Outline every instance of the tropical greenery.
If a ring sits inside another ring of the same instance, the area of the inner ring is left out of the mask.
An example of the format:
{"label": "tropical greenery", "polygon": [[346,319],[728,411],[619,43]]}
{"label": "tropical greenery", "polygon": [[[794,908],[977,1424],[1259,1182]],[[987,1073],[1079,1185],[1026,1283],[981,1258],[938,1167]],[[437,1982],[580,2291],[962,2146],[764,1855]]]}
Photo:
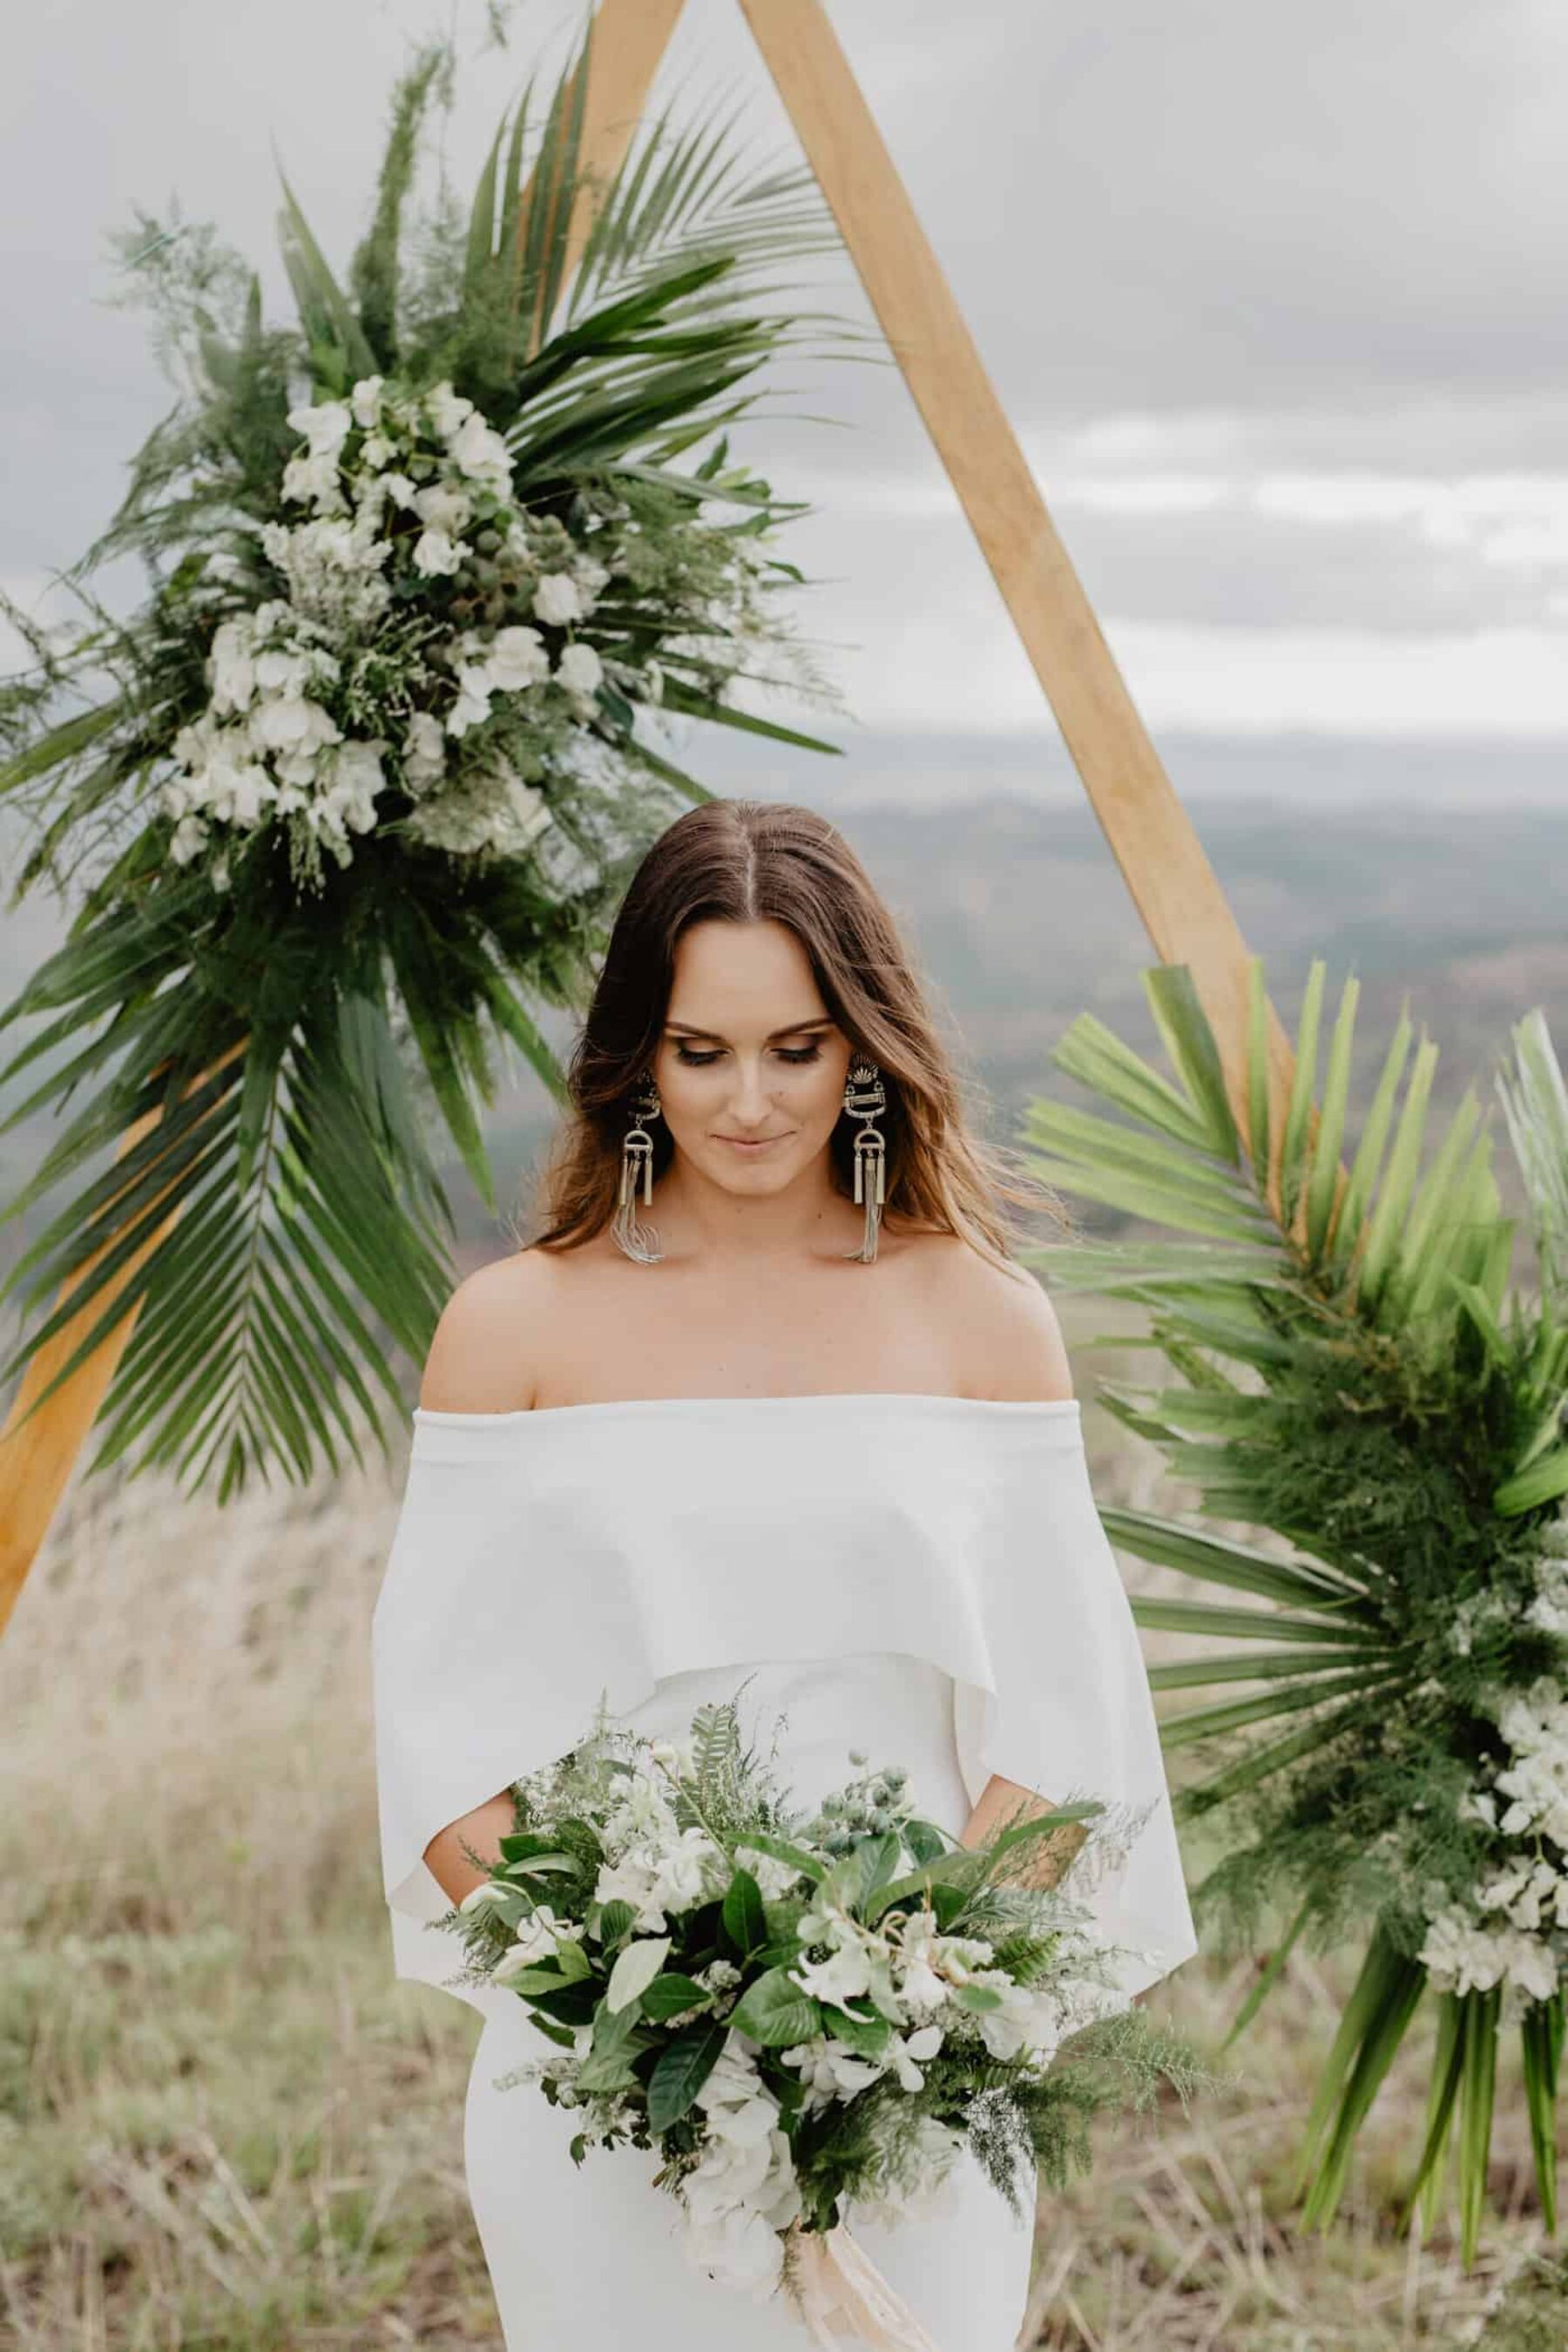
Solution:
{"label": "tropical greenery", "polygon": [[[416,193],[423,127],[453,63],[435,44],[398,84],[369,226],[340,282],[286,183],[279,230],[297,316],[268,325],[258,278],[206,227],[143,218],[120,243],[181,396],[136,456],[120,512],[65,581],[83,617],[55,628],[7,606],[29,665],[0,686],[0,791],[34,830],[15,896],[48,884],[76,901],[68,936],[0,1016],[26,1029],[4,1072],[19,1121],[42,1108],[70,1115],[7,1218],[61,1196],[4,1286],[29,1328],[0,1380],[89,1309],[46,1398],[129,1312],[138,1318],[100,1418],[92,1467],[163,1462],[226,1496],[255,1472],[335,1467],[403,1412],[391,1355],[422,1356],[449,1283],[450,1211],[432,1139],[444,1127],[486,1202],[495,1204],[480,1119],[513,1053],[561,1089],[539,1012],[581,999],[630,863],[701,785],[675,762],[671,721],[716,720],[829,750],[756,715],[757,688],[782,682],[827,701],[782,608],[799,573],[773,551],[791,507],[729,453],[728,429],[763,396],[766,362],[837,331],[786,307],[782,275],[833,236],[805,173],[743,171],[723,122],[647,124],[607,189],[580,166],[585,51],[542,96],[530,87],[500,122],[468,207]],[[129,618],[109,610],[93,575],[130,557],[148,583]]]}
{"label": "tropical greenery", "polygon": [[1319,1069],[1325,967],[1311,965],[1282,1125],[1271,1122],[1262,965],[1255,961],[1240,1114],[1234,1110],[1217,1045],[1185,966],[1153,969],[1144,984],[1173,1074],[1167,1078],[1089,1015],[1068,1029],[1054,1058],[1114,1115],[1051,1098],[1027,1112],[1025,1149],[1036,1171],[1066,1192],[1187,1236],[1180,1241],[1051,1244],[1028,1252],[1058,1285],[1135,1302],[1173,1379],[1158,1388],[1110,1382],[1103,1403],[1196,1491],[1205,1525],[1123,1507],[1101,1515],[1118,1546],[1235,1597],[1225,1601],[1146,1598],[1135,1605],[1143,1626],[1239,1645],[1154,1665],[1157,1687],[1214,1694],[1163,1723],[1166,1749],[1199,1759],[1178,1801],[1189,1820],[1221,1811],[1222,1856],[1194,1892],[1231,1935],[1282,1927],[1237,2030],[1279,1979],[1292,1947],[1365,1950],[1307,2123],[1301,2163],[1308,2223],[1325,2223],[1341,2200],[1357,2133],[1426,1994],[1436,1999],[1436,2030],[1426,2126],[1410,2190],[1433,2206],[1457,2123],[1462,2246],[1472,2256],[1483,2210],[1499,2032],[1518,2026],[1542,2207],[1555,2227],[1554,2126],[1568,1942],[1568,1544],[1561,1511],[1568,1476],[1568,1097],[1542,1013],[1520,1022],[1499,1090],[1534,1248],[1533,1280],[1515,1269],[1516,1221],[1502,1214],[1488,1120],[1468,1089],[1422,1170],[1436,1046],[1401,1013],[1347,1170],[1343,1165],[1358,989],[1348,978]]}

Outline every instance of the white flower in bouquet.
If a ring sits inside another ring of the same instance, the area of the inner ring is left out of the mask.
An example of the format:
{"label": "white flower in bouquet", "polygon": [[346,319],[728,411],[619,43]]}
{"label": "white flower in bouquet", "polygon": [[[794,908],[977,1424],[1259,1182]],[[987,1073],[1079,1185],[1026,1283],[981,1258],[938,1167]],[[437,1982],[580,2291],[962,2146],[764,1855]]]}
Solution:
{"label": "white flower in bouquet", "polygon": [[403,770],[405,785],[416,794],[438,782],[446,772],[445,734],[439,722],[428,712],[417,711],[411,717],[403,747]]}
{"label": "white flower in bouquet", "polygon": [[452,461],[463,475],[501,497],[511,489],[511,457],[505,440],[475,410],[467,416],[447,442]]}
{"label": "white flower in bouquet", "polygon": [[525,625],[512,625],[496,631],[484,667],[492,690],[515,694],[547,680],[551,673],[548,653],[538,631]]}
{"label": "white flower in bouquet", "polygon": [[306,695],[284,692],[259,698],[249,719],[250,740],[261,751],[309,755],[342,740],[342,733],[327,709]]}
{"label": "white flower in bouquet", "polygon": [[864,1996],[870,1989],[872,1979],[871,1962],[867,1945],[857,1933],[833,1929],[834,1946],[823,1962],[801,1961],[791,1971],[792,1979],[806,1995],[826,2004],[844,2007],[851,2000]]}
{"label": "white flower in bouquet", "polygon": [[429,526],[422,533],[413,551],[413,562],[416,570],[428,577],[449,576],[458,572],[465,556],[472,551],[467,542],[453,540],[447,531],[437,526]]}
{"label": "white flower in bouquet", "polygon": [[378,740],[358,740],[342,744],[332,755],[329,784],[313,804],[311,812],[319,832],[335,846],[345,846],[347,832],[367,833],[376,824],[375,797],[386,782],[380,758],[385,746]]}
{"label": "white flower in bouquet", "polygon": [[609,583],[612,576],[609,567],[592,556],[584,554],[574,558],[571,575],[578,590],[584,617],[591,613],[595,604]]}
{"label": "white flower in bouquet", "polygon": [[341,400],[295,405],[287,414],[288,425],[306,441],[310,457],[330,457],[335,460],[355,420],[352,407]]}
{"label": "white flower in bouquet", "polygon": [[208,840],[209,829],[205,822],[194,813],[187,813],[180,817],[171,838],[169,854],[177,865],[189,864],[201,854]]}
{"label": "white flower in bouquet", "polygon": [[1488,1991],[1502,1986],[1507,2008],[1511,2010],[1521,2001],[1551,1999],[1558,1984],[1558,1963],[1548,1943],[1516,1928],[1483,1927],[1463,1910],[1454,1906],[1432,1917],[1418,1956],[1438,1992]]}
{"label": "white flower in bouquet", "polygon": [[783,2268],[783,2231],[802,2210],[788,2139],[778,2125],[779,2105],[761,2083],[754,2060],[741,2037],[732,2032],[695,2102],[707,2118],[708,2138],[696,2165],[683,2179],[681,2189],[688,2221],[685,2246],[691,2261],[723,2283],[759,2296],[773,2293]]}
{"label": "white flower in bouquet", "polygon": [[1063,2015],[1058,1996],[1048,1989],[1033,1989],[1007,1981],[999,1972],[971,1979],[976,1982],[990,1982],[1000,1994],[1000,2008],[981,2012],[975,2021],[985,2047],[993,2057],[1007,2061],[1028,2052],[1047,2058],[1054,2056],[1063,2028]]}
{"label": "white flower in bouquet", "polygon": [[658,1855],[648,1905],[662,1916],[647,1924],[664,1925],[662,1914],[670,1909],[689,1910],[721,1890],[730,1874],[726,1857],[707,1832],[694,1826],[679,1833],[679,1841]]}
{"label": "white flower in bouquet", "polygon": [[349,404],[353,421],[363,428],[373,428],[380,419],[384,380],[378,374],[357,381],[352,390]]}
{"label": "white flower in bouquet", "polygon": [[590,696],[595,692],[603,678],[603,667],[600,656],[593,646],[581,642],[574,642],[563,649],[557,666],[556,676],[563,687],[574,695]]}
{"label": "white flower in bouquet", "polygon": [[458,670],[458,696],[446,719],[447,733],[459,738],[489,719],[491,683],[488,667],[482,663],[462,662]]}
{"label": "white flower in bouquet", "polygon": [[474,404],[465,397],[458,394],[449,382],[444,382],[429,389],[425,397],[425,408],[437,434],[448,442],[458,433],[466,420],[474,413]]}
{"label": "white flower in bouquet", "polygon": [[799,1872],[795,1865],[742,1843],[736,1846],[735,1859],[756,1881],[764,1901],[776,1901],[791,1891],[798,1881]]}
{"label": "white flower in bouquet", "polygon": [[532,598],[532,609],[537,618],[550,625],[567,625],[584,617],[583,599],[577,583],[569,573],[548,573],[539,581]]}
{"label": "white flower in bouquet", "polygon": [[429,529],[440,530],[455,541],[458,539],[472,519],[473,508],[471,499],[465,488],[453,481],[437,481],[417,491],[413,501],[414,511]]}
{"label": "white flower in bouquet", "polygon": [[511,856],[522,854],[552,821],[548,803],[537,790],[524,784],[507,762],[498,755],[483,769],[472,772],[448,791],[420,803],[406,820],[407,834],[431,846],[463,856],[487,854]]}
{"label": "white flower in bouquet", "polygon": [[558,1917],[548,1906],[541,1906],[518,1924],[514,1944],[491,1973],[500,1982],[553,1953],[559,1941],[575,1941],[579,1931],[574,1922]]}
{"label": "white flower in bouquet", "polygon": [[[222,623],[215,634],[210,659],[212,709],[220,713],[243,711],[249,704],[256,684],[252,628],[248,618],[237,617]],[[187,756],[176,744],[177,756]]]}

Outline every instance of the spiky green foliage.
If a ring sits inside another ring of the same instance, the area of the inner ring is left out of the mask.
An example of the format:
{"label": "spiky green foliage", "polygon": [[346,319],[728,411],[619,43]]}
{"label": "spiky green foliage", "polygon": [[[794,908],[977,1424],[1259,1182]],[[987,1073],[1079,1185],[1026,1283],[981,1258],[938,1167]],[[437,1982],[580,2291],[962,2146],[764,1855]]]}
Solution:
{"label": "spiky green foliage", "polygon": [[[1187,1818],[1219,1812],[1233,1842],[1194,1895],[1222,1929],[1255,1938],[1276,1915],[1290,1921],[1237,2026],[1257,2011],[1296,1941],[1367,1940],[1366,1963],[1326,2063],[1302,2158],[1309,2221],[1326,2222],[1339,2201],[1358,2129],[1436,1967],[1421,1957],[1446,1905],[1487,1926],[1478,1890],[1520,1855],[1474,1803],[1498,1763],[1500,1707],[1508,1694],[1561,1686],[1565,1647],[1541,1600],[1562,1543],[1557,1514],[1568,1484],[1568,1099],[1542,1013],[1517,1024],[1512,1071],[1498,1081],[1534,1234],[1536,1286],[1515,1278],[1512,1222],[1501,1215],[1486,1120],[1468,1091],[1429,1155],[1424,1150],[1436,1050],[1402,1012],[1345,1169],[1357,982],[1347,980],[1319,1067],[1325,967],[1310,967],[1282,1128],[1270,1133],[1262,966],[1254,961],[1247,1058],[1234,1111],[1216,1043],[1185,966],[1152,970],[1145,987],[1173,1072],[1163,1076],[1089,1015],[1072,1024],[1054,1059],[1111,1114],[1040,1099],[1026,1113],[1025,1144],[1035,1171],[1064,1191],[1192,1237],[1179,1242],[1052,1244],[1027,1253],[1058,1284],[1136,1302],[1173,1379],[1156,1388],[1110,1382],[1102,1402],[1197,1489],[1203,1524],[1121,1507],[1101,1513],[1114,1543],[1225,1598],[1137,1601],[1144,1627],[1238,1644],[1156,1664],[1154,1687],[1210,1693],[1163,1721],[1166,1749],[1203,1759],[1177,1800]],[[1457,2126],[1464,2248],[1473,2255],[1484,2196],[1500,1987],[1444,1976],[1429,2127],[1414,2187],[1434,2183]],[[1543,1999],[1510,1982],[1509,2011],[1521,2017],[1541,2195],[1553,2213],[1552,2120],[1563,2028],[1563,1991]]]}
{"label": "spiky green foliage", "polygon": [[[133,1309],[140,1317],[105,1408],[91,1467],[165,1464],[226,1496],[273,1465],[300,1479],[372,1438],[389,1451],[385,1409],[401,1410],[392,1354],[422,1355],[448,1286],[450,1218],[424,1098],[492,1206],[482,1116],[514,1051],[560,1091],[539,1009],[581,1003],[629,866],[675,813],[707,791],[672,761],[657,717],[615,688],[616,666],[660,675],[665,709],[828,750],[740,708],[733,695],[785,658],[784,618],[729,628],[710,591],[725,567],[795,511],[728,453],[728,429],[763,397],[766,362],[826,330],[783,300],[784,270],[834,240],[805,173],[742,172],[726,123],[653,121],[634,142],[574,260],[584,56],[542,96],[531,86],[499,126],[465,220],[414,201],[423,123],[452,66],[437,44],[399,82],[370,226],[340,283],[287,180],[279,231],[297,319],[267,324],[258,278],[205,226],[142,218],[121,247],[182,396],[136,454],[119,513],[67,579],[83,617],[61,631],[7,607],[29,665],[0,688],[0,790],[34,827],[14,896],[47,883],[78,899],[67,940],[2,1016],[32,1029],[0,1076],[23,1093],[9,1122],[51,1108],[66,1122],[42,1169],[4,1213],[13,1219],[71,1185],[3,1287],[29,1326],[0,1376],[11,1379],[65,1318],[51,1304],[67,1276],[89,1325],[39,1402]],[[171,856],[172,821],[160,801],[177,740],[207,707],[215,633],[280,590],[261,541],[300,442],[288,413],[375,375],[419,390],[447,381],[506,437],[515,502],[541,525],[613,503],[642,553],[593,614],[605,679],[582,719],[576,755],[547,768],[550,841],[529,857],[464,861],[380,826],[303,896],[274,829],[257,832],[217,881]],[[128,556],[146,569],[146,599],[128,619],[100,601],[92,575]],[[791,588],[795,568],[761,550],[748,568],[761,595]]]}

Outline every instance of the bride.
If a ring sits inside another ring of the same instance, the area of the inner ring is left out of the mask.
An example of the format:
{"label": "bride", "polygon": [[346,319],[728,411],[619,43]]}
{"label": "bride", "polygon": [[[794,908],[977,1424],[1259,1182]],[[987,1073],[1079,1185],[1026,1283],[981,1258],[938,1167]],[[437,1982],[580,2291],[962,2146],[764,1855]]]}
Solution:
{"label": "bride", "polygon": [[[405,1493],[372,1633],[384,1879],[398,1974],[439,1985],[458,1970],[457,1942],[433,1924],[473,1887],[512,1822],[509,1784],[570,1748],[599,1706],[655,1736],[684,1736],[696,1705],[734,1696],[803,1807],[848,1778],[850,1748],[906,1767],[924,1813],[974,1843],[1016,1810],[1083,1793],[1125,1809],[1134,1830],[1081,1895],[1120,1951],[1121,1995],[1130,2000],[1194,1950],[1148,1692],[1127,1607],[1089,1490],[1068,1362],[1047,1297],[1009,1255],[1002,1203],[1031,1197],[965,1128],[954,1078],[889,912],[837,829],[805,807],[720,799],[682,814],[647,852],[622,903],[579,1043],[535,1238],[464,1281],[445,1307],[425,1370]],[[675,2202],[651,2185],[658,2158],[626,2148],[571,2162],[572,2116],[505,2076],[541,2046],[519,1999],[497,1988],[450,1987],[485,2011],[465,2109],[466,2178],[510,2352],[796,2352],[804,2338],[782,2300],[750,2306],[679,2251]],[[849,2217],[862,2245],[942,2352],[1010,2352],[1026,2305],[1032,2238],[968,2156],[920,2210]]]}

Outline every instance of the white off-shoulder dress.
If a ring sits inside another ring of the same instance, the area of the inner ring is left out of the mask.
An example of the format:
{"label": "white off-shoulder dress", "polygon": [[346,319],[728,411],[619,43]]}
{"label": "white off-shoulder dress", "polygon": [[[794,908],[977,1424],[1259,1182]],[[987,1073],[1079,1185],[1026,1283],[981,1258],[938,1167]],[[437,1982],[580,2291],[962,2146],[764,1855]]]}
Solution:
{"label": "white off-shoulder dress", "polygon": [[[1091,1495],[1077,1401],[1011,1402],[882,1391],[626,1401],[489,1414],[416,1410],[407,1486],[374,1620],[372,1650],[380,1824],[395,1973],[440,1986],[462,1967],[458,1940],[432,1925],[450,1906],[422,1857],[437,1832],[575,1743],[603,1700],[617,1717],[658,1735],[684,1734],[695,1706],[741,1694],[743,1726],[776,1750],[780,1770],[803,1805],[850,1777],[849,1748],[908,1768],[920,1809],[956,1835],[993,1774],[1058,1801],[1086,1794],[1147,1815],[1122,1864],[1084,1884],[1068,1880],[1128,1958],[1120,1980],[1129,1999],[1189,1958],[1195,1947],[1148,1687],[1130,1611]],[[447,1986],[484,2011],[464,2119],[467,2180],[509,2351],[800,2352],[802,2333],[779,2302],[758,2306],[691,2268],[679,2244],[678,2208],[650,2183],[656,2158],[623,2148],[570,2162],[571,2119],[527,2085],[498,2089],[496,2078],[542,2046],[518,1997],[498,1989]],[[892,2224],[850,2214],[857,2238],[942,2352],[1011,2352],[1026,2305],[1032,2236],[966,2157],[936,2199]]]}

